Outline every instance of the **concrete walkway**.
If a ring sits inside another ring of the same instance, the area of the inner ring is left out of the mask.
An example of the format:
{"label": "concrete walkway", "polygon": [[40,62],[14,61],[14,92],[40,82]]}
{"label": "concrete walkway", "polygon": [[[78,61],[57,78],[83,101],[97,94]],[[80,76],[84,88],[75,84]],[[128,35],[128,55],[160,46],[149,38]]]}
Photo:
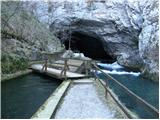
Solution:
{"label": "concrete walkway", "polygon": [[83,80],[81,81],[89,83],[87,84],[73,84],[69,90],[68,89],[67,95],[63,98],[63,102],[62,103],[58,109],[55,115],[55,118],[59,119],[66,118],[74,119],[74,118],[78,119],[89,118],[101,118],[110,119],[114,118],[114,114],[110,111],[106,104],[102,102],[98,95],[96,91],[96,89],[93,83],[92,82],[90,83],[87,81]]}

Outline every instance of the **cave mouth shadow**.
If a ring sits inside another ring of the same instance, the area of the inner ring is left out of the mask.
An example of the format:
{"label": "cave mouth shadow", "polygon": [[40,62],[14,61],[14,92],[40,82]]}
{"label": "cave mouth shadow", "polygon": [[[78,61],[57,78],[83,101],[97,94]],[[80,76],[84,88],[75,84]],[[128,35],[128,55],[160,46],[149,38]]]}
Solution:
{"label": "cave mouth shadow", "polygon": [[[75,52],[82,53],[87,57],[89,57],[95,60],[98,60],[105,63],[112,63],[116,61],[116,59],[109,55],[104,49],[102,41],[100,37],[94,33],[90,32],[78,31],[72,31],[70,44],[71,50]],[[69,41],[68,39],[64,41],[65,48],[68,50],[69,48]]]}

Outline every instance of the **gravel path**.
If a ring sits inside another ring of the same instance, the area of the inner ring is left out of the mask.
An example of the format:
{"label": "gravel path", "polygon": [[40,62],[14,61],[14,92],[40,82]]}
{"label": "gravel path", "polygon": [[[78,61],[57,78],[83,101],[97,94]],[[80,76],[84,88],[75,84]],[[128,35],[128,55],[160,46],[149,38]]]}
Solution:
{"label": "gravel path", "polygon": [[69,90],[67,94],[64,98],[60,108],[58,109],[56,113],[55,118],[68,118],[72,119],[76,118],[80,119],[85,118],[107,118],[109,119],[114,118],[114,115],[109,109],[99,98],[96,92],[96,90],[94,84],[74,84]]}

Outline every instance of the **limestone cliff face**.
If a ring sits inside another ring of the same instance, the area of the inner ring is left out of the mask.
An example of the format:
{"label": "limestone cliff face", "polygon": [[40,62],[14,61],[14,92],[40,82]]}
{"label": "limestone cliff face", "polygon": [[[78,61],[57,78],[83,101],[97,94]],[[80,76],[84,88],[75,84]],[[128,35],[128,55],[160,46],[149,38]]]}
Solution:
{"label": "limestone cliff face", "polygon": [[2,14],[1,19],[2,17],[1,24],[1,32],[2,37],[1,41],[2,45],[1,46],[2,54],[7,54],[18,57],[22,57],[31,60],[40,60],[41,58],[41,53],[44,52],[52,53],[59,50],[61,48],[60,43],[60,41],[47,29],[45,25],[38,21],[38,19],[23,8],[22,2],[17,2],[11,1],[5,2],[6,1],[2,2]]}
{"label": "limestone cliff face", "polygon": [[149,1],[147,2],[146,2],[144,7],[143,10],[142,15],[144,19],[144,21],[142,25],[142,31],[140,32],[139,39],[139,51],[140,55],[142,58],[144,63],[143,70],[143,74],[148,77],[152,78],[153,80],[157,80],[160,78],[158,77],[159,71],[159,25],[158,21],[159,21],[158,17],[159,13],[158,7],[159,5],[158,1],[153,1],[155,2]]}
{"label": "limestone cliff face", "polygon": [[[158,41],[158,34],[159,30],[158,25],[158,0],[142,0],[144,1],[138,0],[108,0],[105,2],[92,2],[88,3],[84,1],[70,2],[61,2],[57,8],[56,16],[51,25],[50,28],[60,34],[61,39],[65,41],[69,36],[68,26],[71,24],[71,34],[75,36],[73,36],[72,41],[76,42],[79,38],[79,36],[75,34],[75,31],[87,35],[89,38],[91,33],[96,35],[99,40],[103,43],[103,48],[106,52],[108,54],[114,58],[116,58],[119,64],[129,68],[139,69],[139,70],[143,71],[144,75],[147,76],[156,81],[158,81],[158,72],[159,74],[158,67],[158,50],[159,46]],[[66,4],[70,6],[65,7]]]}

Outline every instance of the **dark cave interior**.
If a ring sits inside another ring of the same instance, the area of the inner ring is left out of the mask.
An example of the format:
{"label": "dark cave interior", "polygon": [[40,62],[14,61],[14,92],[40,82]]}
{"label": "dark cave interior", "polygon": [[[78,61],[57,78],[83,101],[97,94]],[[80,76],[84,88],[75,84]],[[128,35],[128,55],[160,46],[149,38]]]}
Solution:
{"label": "dark cave interior", "polygon": [[[75,52],[79,52],[83,53],[86,57],[89,57],[95,60],[100,60],[102,62],[112,63],[116,61],[114,58],[113,58],[104,50],[102,42],[99,37],[99,36],[95,35],[97,34],[91,33],[90,34],[80,31],[73,31],[71,35],[71,43],[70,41],[71,50]],[[69,47],[69,40],[66,40],[64,43],[64,44],[67,50]]]}

